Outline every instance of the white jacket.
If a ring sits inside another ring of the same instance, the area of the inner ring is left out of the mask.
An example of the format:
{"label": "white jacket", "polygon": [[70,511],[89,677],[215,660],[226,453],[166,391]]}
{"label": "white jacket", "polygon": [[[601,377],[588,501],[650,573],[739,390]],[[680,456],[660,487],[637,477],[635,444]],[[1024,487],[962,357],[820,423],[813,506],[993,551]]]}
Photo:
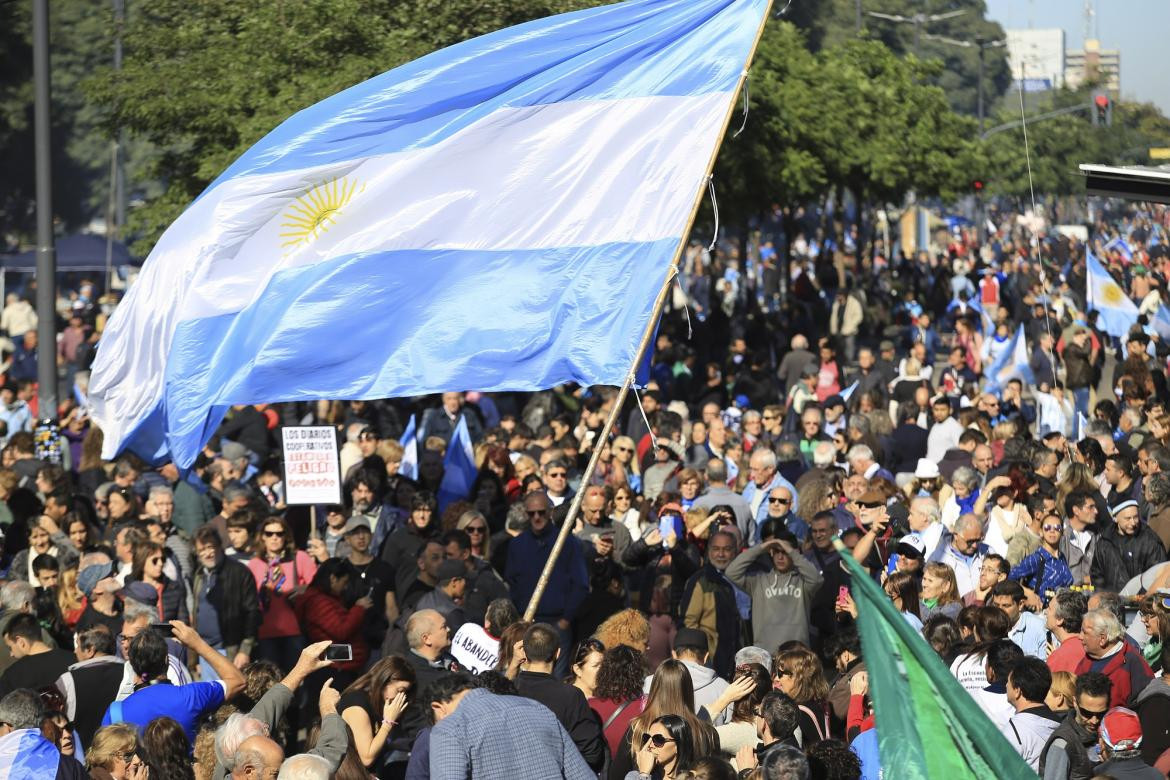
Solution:
{"label": "white jacket", "polygon": [[1040,757],[1050,735],[1060,723],[1060,717],[1044,706],[1040,706],[1019,712],[1009,719],[1007,726],[1002,729],[1002,733],[1033,770],[1038,771]]}

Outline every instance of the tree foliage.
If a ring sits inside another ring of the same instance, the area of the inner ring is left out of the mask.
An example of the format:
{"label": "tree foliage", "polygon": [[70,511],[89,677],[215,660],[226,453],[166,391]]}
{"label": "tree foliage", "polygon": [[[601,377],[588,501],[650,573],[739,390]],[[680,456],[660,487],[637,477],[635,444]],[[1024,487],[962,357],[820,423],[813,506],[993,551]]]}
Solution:
{"label": "tree foliage", "polygon": [[739,137],[726,139],[715,173],[725,193],[720,195],[740,217],[749,215],[771,200],[793,202],[815,197],[843,185],[864,201],[898,201],[911,188],[922,195],[951,195],[977,157],[973,121],[952,112],[941,89],[925,83],[937,72],[937,65],[899,57],[877,41],[849,41],[811,53],[805,48],[802,34],[787,23],[772,23],[765,32],[751,71],[751,109],[746,128]]}
{"label": "tree foliage", "polygon": [[[1084,193],[1084,180],[1078,169],[1079,164],[1090,163],[1124,165],[1147,164],[1149,147],[1170,145],[1170,121],[1151,104],[1119,102],[1114,105],[1112,127],[1093,126],[1089,89],[1066,90],[1055,93],[1040,104],[1028,107],[1026,115],[1035,116],[1052,110],[1084,105],[1084,111],[1028,123],[1027,136],[1032,175],[1030,188],[1022,125],[992,135],[984,142],[986,165],[977,175],[986,181],[990,194],[1029,199],[1031,188],[1039,195],[1078,195]],[[1013,109],[1006,99],[993,124],[1018,122],[1020,117],[1019,103]]]}

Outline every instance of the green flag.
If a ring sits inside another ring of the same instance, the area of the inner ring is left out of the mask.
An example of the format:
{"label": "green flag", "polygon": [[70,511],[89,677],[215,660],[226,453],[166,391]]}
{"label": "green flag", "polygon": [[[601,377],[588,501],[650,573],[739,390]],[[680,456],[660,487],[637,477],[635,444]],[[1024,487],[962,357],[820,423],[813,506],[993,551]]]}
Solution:
{"label": "green flag", "polygon": [[931,647],[911,625],[838,539],[834,542],[852,578],[852,596],[858,608],[858,624],[878,732],[878,746],[884,776],[908,780],[982,780],[987,778],[1033,780],[1038,776],[1017,753],[951,673]]}

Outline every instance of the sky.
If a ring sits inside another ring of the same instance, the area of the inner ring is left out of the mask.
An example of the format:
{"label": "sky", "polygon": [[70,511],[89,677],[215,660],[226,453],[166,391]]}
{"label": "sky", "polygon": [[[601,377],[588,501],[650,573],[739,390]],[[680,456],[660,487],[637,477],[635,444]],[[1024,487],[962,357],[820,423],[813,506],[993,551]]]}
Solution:
{"label": "sky", "polygon": [[[1165,115],[1170,116],[1170,81],[1167,77],[1170,66],[1166,53],[1167,37],[1170,33],[1170,0],[1095,0],[1094,36],[1100,40],[1103,49],[1118,49],[1121,53],[1122,98],[1155,103]],[[988,9],[987,17],[1001,24],[1005,28],[1064,28],[1067,49],[1077,50],[1082,48],[1085,27],[1084,0],[985,0]]]}

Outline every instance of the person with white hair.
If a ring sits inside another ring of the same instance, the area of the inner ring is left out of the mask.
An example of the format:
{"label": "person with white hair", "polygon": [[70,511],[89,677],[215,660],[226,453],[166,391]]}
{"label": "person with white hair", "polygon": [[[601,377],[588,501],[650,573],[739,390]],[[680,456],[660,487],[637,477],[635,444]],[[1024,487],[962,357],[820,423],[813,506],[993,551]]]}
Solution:
{"label": "person with white hair", "polygon": [[328,780],[332,775],[332,770],[328,762],[320,756],[307,753],[292,756],[286,759],[281,765],[277,780]]}
{"label": "person with white hair", "polygon": [[892,473],[882,467],[875,459],[874,452],[867,444],[854,444],[848,451],[846,457],[851,473],[859,474],[867,479],[882,478],[894,483],[895,479]]}
{"label": "person with white hair", "polygon": [[749,471],[750,477],[741,495],[749,506],[752,520],[749,528],[740,528],[745,540],[755,541],[757,529],[769,515],[768,500],[775,488],[784,488],[788,490],[790,501],[789,510],[795,510],[798,500],[798,495],[795,487],[778,472],[776,454],[770,449],[759,448],[752,451],[749,461]]}
{"label": "person with white hair", "polygon": [[1086,612],[1082,620],[1081,637],[1086,656],[1078,662],[1073,674],[1078,675],[1091,671],[1104,673],[1112,682],[1110,707],[1130,706],[1153,678],[1153,672],[1137,647],[1126,640],[1125,627],[1113,612],[1106,608],[1098,608]]}
{"label": "person with white hair", "polygon": [[[223,780],[232,772],[248,766],[247,756],[237,757],[237,753],[246,748],[269,748],[267,736],[292,705],[295,692],[311,673],[330,666],[332,662],[320,659],[331,641],[327,639],[308,646],[301,654],[296,664],[286,677],[267,691],[247,714],[234,713],[216,732],[215,741],[216,764],[211,775],[214,780]],[[324,758],[335,772],[347,752],[349,738],[346,723],[336,711],[340,695],[328,682],[322,689],[318,704],[321,720],[320,734],[314,748],[309,752]],[[283,759],[283,755],[273,763],[265,759],[264,765],[275,769]]]}

